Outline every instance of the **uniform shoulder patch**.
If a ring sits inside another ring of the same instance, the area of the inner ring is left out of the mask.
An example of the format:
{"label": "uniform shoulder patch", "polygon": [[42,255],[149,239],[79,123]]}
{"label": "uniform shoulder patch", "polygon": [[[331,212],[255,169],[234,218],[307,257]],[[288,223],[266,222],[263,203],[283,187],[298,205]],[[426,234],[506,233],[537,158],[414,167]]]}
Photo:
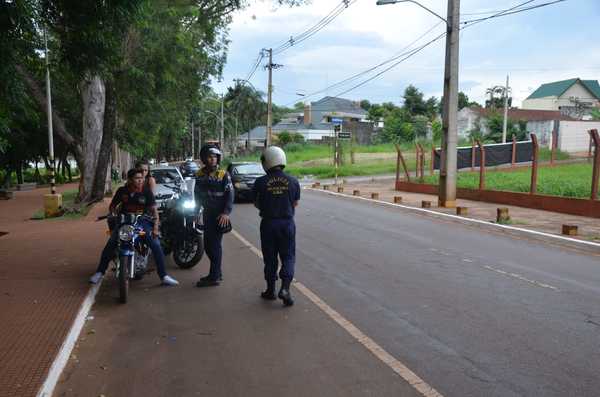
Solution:
{"label": "uniform shoulder patch", "polygon": [[201,177],[205,175],[203,170],[201,167],[201,169],[197,171],[196,175],[197,177]]}
{"label": "uniform shoulder patch", "polygon": [[220,169],[219,171],[218,169],[217,176],[219,179],[223,179],[225,176],[227,172],[226,170]]}

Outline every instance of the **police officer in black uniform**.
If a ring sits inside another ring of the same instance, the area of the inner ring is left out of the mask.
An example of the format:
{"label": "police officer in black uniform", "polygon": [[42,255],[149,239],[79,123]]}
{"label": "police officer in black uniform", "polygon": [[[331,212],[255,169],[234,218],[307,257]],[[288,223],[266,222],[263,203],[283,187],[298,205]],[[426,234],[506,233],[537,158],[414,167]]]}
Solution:
{"label": "police officer in black uniform", "polygon": [[195,184],[195,200],[203,205],[204,241],[205,250],[210,261],[210,270],[208,275],[200,279],[195,286],[199,287],[218,286],[222,279],[221,267],[222,257],[222,234],[232,229],[229,217],[233,207],[233,186],[230,176],[226,170],[219,169],[222,154],[218,147],[211,145],[206,145],[201,148],[200,157],[204,166],[198,171]]}
{"label": "police officer in black uniform", "polygon": [[272,146],[265,150],[261,158],[262,164],[267,174],[257,179],[253,188],[253,194],[256,206],[260,212],[261,221],[260,228],[261,242],[264,264],[264,274],[268,289],[261,293],[262,298],[268,300],[275,300],[275,286],[277,278],[278,256],[281,260],[281,268],[279,274],[282,282],[278,297],[283,300],[284,306],[291,306],[295,303],[290,292],[290,286],[294,277],[295,259],[295,237],[296,229],[294,219],[295,208],[300,200],[300,187],[297,179],[283,172],[286,162],[285,152],[280,147]]}

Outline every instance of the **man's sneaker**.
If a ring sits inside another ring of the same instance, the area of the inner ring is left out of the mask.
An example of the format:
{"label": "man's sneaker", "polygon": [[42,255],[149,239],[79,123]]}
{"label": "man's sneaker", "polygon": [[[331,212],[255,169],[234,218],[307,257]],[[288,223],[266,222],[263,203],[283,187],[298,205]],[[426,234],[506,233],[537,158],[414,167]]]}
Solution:
{"label": "man's sneaker", "polygon": [[203,287],[217,286],[221,283],[217,280],[214,280],[207,277],[203,277],[196,283],[196,287],[202,288]]}
{"label": "man's sneaker", "polygon": [[104,274],[100,272],[96,272],[90,277],[89,282],[89,283],[94,284],[96,284],[103,278]]}
{"label": "man's sneaker", "polygon": [[179,285],[179,282],[168,275],[165,275],[162,279],[162,285],[174,286]]}
{"label": "man's sneaker", "polygon": [[291,295],[289,290],[285,289],[282,288],[278,293],[278,297],[283,300],[284,306],[292,306],[294,305],[294,301]]}

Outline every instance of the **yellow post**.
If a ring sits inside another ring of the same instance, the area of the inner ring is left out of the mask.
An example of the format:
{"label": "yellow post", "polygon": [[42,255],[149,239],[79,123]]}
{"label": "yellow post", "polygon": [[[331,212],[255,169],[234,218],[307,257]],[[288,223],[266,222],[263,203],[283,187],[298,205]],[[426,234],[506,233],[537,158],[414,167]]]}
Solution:
{"label": "yellow post", "polygon": [[45,217],[49,218],[52,217],[60,216],[62,209],[62,194],[45,194],[44,197],[44,207]]}

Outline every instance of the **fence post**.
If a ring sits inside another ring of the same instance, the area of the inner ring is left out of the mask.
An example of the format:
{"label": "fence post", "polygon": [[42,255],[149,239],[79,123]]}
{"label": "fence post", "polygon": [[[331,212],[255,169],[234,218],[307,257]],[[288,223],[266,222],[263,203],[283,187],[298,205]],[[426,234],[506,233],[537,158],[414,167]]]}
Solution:
{"label": "fence post", "polygon": [[471,154],[472,158],[471,165],[471,171],[474,172],[475,166],[475,161],[476,153],[475,146],[475,142],[476,141],[472,140],[472,149]]}
{"label": "fence post", "polygon": [[[397,144],[395,144],[396,149],[398,154],[398,158],[401,162],[405,172],[405,176],[406,176],[408,182],[410,182],[410,176],[408,171],[406,165],[404,158],[400,149],[400,146]],[[399,180],[399,162],[397,162],[397,177]]]}
{"label": "fence post", "polygon": [[[588,161],[592,162],[592,155],[593,141],[593,137],[591,133],[590,136],[589,142],[588,155]],[[588,132],[589,134],[589,131]]]}
{"label": "fence post", "polygon": [[480,140],[477,140],[476,142],[480,150],[480,175],[479,190],[484,190],[485,188],[485,149],[484,145],[481,144]]}
{"label": "fence post", "polygon": [[424,175],[425,159],[425,153],[424,149],[420,144],[421,148],[421,179],[424,179]]}
{"label": "fence post", "polygon": [[537,187],[538,165],[539,149],[537,137],[534,133],[530,134],[533,146],[532,161],[531,183],[530,190],[530,194],[535,194],[537,191]]}
{"label": "fence post", "polygon": [[556,149],[558,146],[558,132],[555,127],[559,124],[555,121],[554,123],[554,127],[552,129],[552,145],[550,155],[550,165],[554,165],[554,161],[556,158]]}
{"label": "fence post", "polygon": [[435,152],[435,146],[432,141],[431,161],[430,168],[430,175],[434,176],[434,170]]}
{"label": "fence post", "polygon": [[588,131],[590,135],[591,140],[593,140],[594,146],[594,159],[593,168],[592,183],[591,200],[597,200],[598,196],[598,179],[600,172],[600,136],[596,128]]}
{"label": "fence post", "polygon": [[421,155],[419,146],[416,142],[415,144],[416,160],[415,178],[416,176],[417,180],[419,178],[420,162],[420,155]]}
{"label": "fence post", "polygon": [[511,161],[511,168],[514,168],[516,163],[516,136],[514,133],[512,136],[512,151],[511,156],[512,154]]}

